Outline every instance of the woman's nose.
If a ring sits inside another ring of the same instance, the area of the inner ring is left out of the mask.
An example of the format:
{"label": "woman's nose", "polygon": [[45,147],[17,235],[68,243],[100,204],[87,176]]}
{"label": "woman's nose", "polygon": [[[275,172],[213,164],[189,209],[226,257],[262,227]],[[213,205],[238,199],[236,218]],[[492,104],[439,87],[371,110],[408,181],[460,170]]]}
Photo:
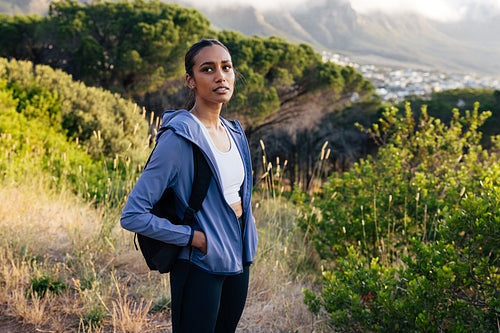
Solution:
{"label": "woman's nose", "polygon": [[221,81],[225,81],[226,80],[225,76],[226,74],[221,67],[216,69],[215,78],[217,82]]}

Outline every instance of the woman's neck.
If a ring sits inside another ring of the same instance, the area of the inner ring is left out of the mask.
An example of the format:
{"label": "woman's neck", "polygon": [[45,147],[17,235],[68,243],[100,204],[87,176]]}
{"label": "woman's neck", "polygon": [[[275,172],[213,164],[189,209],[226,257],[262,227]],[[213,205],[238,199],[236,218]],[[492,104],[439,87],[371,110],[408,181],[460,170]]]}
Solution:
{"label": "woman's neck", "polygon": [[207,129],[218,129],[221,125],[219,117],[221,108],[220,107],[216,108],[203,107],[203,108],[199,107],[196,103],[190,111],[192,114],[196,116]]}

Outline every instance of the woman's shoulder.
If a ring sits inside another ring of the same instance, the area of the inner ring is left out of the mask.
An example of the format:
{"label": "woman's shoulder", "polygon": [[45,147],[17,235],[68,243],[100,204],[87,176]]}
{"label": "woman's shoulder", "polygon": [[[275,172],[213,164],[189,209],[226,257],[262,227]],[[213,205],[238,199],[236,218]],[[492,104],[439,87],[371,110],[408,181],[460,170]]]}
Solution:
{"label": "woman's shoulder", "polygon": [[222,120],[225,126],[237,132],[244,132],[242,127],[239,121],[235,119],[236,120],[228,120],[224,118],[221,117],[220,119]]}
{"label": "woman's shoulder", "polygon": [[168,150],[169,155],[183,154],[188,148],[191,144],[192,141],[182,135],[173,128],[169,126],[165,126],[160,129],[157,135],[156,142],[160,151]]}

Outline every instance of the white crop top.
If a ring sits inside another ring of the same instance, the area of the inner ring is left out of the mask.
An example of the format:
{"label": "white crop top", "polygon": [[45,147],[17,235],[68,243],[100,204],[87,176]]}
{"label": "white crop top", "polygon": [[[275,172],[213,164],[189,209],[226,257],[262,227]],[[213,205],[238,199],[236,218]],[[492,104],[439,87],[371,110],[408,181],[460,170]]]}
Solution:
{"label": "white crop top", "polygon": [[244,180],[244,166],[240,154],[232,137],[225,126],[223,125],[230,140],[230,148],[228,152],[223,152],[218,149],[213,142],[206,128],[196,116],[193,117],[200,123],[215,158],[218,169],[219,169],[224,197],[229,204],[232,204],[241,200],[239,192]]}

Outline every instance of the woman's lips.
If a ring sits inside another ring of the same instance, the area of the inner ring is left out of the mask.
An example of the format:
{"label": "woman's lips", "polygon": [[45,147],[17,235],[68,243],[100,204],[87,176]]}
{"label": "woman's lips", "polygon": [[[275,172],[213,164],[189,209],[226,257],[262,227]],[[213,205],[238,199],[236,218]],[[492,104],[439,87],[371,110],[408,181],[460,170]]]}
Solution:
{"label": "woman's lips", "polygon": [[225,93],[230,91],[229,87],[221,86],[223,87],[217,87],[216,89],[212,90],[217,93]]}

